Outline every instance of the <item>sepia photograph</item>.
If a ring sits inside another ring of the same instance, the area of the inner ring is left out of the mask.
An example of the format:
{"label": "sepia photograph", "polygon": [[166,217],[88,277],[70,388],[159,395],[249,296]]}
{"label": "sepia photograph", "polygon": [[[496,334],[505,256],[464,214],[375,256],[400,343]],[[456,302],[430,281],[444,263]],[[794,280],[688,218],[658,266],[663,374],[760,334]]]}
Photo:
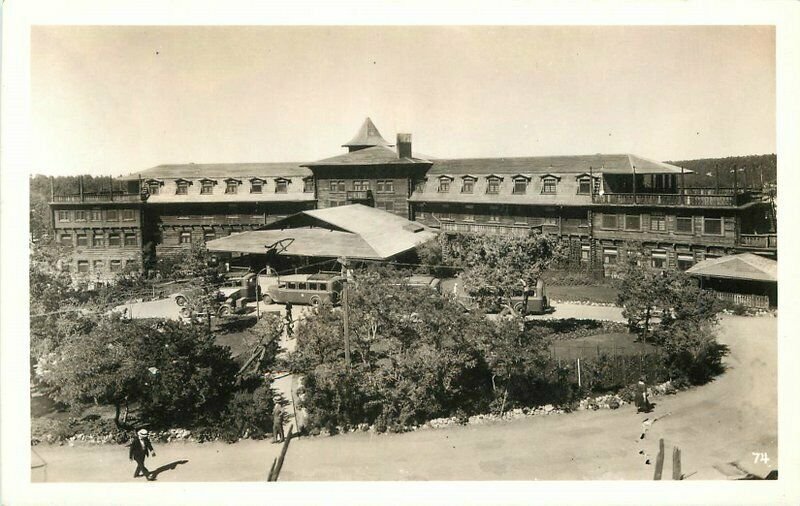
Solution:
{"label": "sepia photograph", "polygon": [[13,292],[29,309],[19,324],[28,337],[17,387],[24,386],[30,408],[15,414],[29,425],[29,484],[120,484],[127,492],[183,484],[330,482],[702,482],[780,480],[781,463],[797,456],[779,454],[778,240],[793,240],[778,206],[780,173],[777,44],[775,24],[585,24],[350,24],[33,24],[29,31],[29,76],[27,190],[16,219],[30,218],[25,237],[15,233],[29,290]]}

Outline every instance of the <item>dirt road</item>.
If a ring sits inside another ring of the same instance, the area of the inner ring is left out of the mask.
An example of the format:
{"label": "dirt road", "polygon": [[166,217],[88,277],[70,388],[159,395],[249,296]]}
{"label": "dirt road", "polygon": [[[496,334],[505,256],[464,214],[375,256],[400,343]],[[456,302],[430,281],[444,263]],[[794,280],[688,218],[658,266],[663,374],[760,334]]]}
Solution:
{"label": "dirt road", "polygon": [[[664,476],[670,478],[672,445],[681,446],[683,471],[691,479],[727,479],[713,465],[734,460],[760,474],[777,466],[777,374],[776,319],[771,317],[750,318],[726,316],[721,323],[720,341],[731,346],[727,372],[711,384],[674,396],[658,398],[654,414],[637,416],[630,405],[613,410],[545,416],[487,425],[424,430],[400,435],[357,433],[328,437],[299,439],[292,442],[280,480],[550,480],[573,479],[652,479],[653,465],[645,465],[647,455],[654,461],[659,437],[665,438],[667,452]],[[148,464],[152,469],[180,460],[189,461],[160,473],[158,481],[242,481],[263,480],[279,447],[264,441],[245,441],[233,445],[182,443],[157,445],[158,456]],[[48,465],[32,470],[32,481],[132,481],[133,468],[122,446],[36,446],[35,463],[40,457]],[[642,421],[647,416],[658,417],[670,414],[654,423],[642,441]],[[765,452],[770,459],[768,464],[753,465],[753,452]]]}

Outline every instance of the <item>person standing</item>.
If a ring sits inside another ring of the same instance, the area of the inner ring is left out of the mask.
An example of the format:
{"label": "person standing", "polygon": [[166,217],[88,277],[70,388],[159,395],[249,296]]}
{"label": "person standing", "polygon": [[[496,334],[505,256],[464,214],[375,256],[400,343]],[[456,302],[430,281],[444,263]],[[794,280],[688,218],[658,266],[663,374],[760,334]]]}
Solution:
{"label": "person standing", "polygon": [[273,417],[273,443],[277,443],[282,442],[285,438],[283,426],[284,411],[279,398],[276,398],[274,402]]}
{"label": "person standing", "polygon": [[285,306],[285,322],[287,337],[291,338],[293,334],[293,326],[292,303],[287,302]]}
{"label": "person standing", "polygon": [[636,400],[637,412],[650,412],[652,408],[647,395],[647,388],[644,377],[641,377],[636,387]]}
{"label": "person standing", "polygon": [[134,478],[141,476],[145,476],[149,481],[150,477],[150,473],[144,463],[147,456],[157,456],[149,439],[147,429],[140,429],[130,445],[129,456],[129,460],[135,460],[138,465],[134,474]]}

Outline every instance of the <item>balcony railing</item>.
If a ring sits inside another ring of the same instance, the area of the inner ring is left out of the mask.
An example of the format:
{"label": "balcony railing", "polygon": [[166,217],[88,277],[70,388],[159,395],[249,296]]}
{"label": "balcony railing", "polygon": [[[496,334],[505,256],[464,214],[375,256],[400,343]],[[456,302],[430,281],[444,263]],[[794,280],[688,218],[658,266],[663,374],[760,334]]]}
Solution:
{"label": "balcony railing", "polygon": [[541,232],[541,226],[507,225],[482,224],[474,223],[459,223],[443,221],[440,224],[442,231],[456,232],[461,233],[477,233],[491,235],[503,235],[526,236],[533,230]]}
{"label": "balcony railing", "polygon": [[729,194],[711,194],[709,189],[696,189],[691,192],[680,194],[624,193],[608,193],[601,195],[597,194],[592,197],[593,203],[606,204],[635,205],[670,206],[720,207],[732,207],[752,201],[754,196],[749,193]]}
{"label": "balcony railing", "polygon": [[739,238],[740,240],[740,245],[746,247],[770,249],[777,249],[777,234],[767,233],[769,234],[740,234]]}
{"label": "balcony railing", "polygon": [[358,190],[354,191],[346,191],[346,199],[349,201],[368,201],[372,199],[372,194],[370,190]]}
{"label": "balcony railing", "polygon": [[111,202],[141,202],[143,197],[138,193],[115,192],[111,193],[107,192],[89,193],[65,195],[53,195],[53,203],[82,203],[86,202],[90,203]]}

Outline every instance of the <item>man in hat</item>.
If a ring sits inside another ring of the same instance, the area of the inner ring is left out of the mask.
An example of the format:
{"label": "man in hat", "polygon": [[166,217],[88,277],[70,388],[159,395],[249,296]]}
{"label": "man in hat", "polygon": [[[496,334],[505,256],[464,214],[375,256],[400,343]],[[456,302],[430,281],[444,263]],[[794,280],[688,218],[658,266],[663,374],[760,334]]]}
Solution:
{"label": "man in hat", "polygon": [[152,454],[152,456],[157,456],[148,437],[148,431],[145,429],[140,429],[130,445],[129,459],[137,461],[137,467],[133,477],[145,476],[149,481],[150,477],[150,473],[144,464],[146,457]]}

